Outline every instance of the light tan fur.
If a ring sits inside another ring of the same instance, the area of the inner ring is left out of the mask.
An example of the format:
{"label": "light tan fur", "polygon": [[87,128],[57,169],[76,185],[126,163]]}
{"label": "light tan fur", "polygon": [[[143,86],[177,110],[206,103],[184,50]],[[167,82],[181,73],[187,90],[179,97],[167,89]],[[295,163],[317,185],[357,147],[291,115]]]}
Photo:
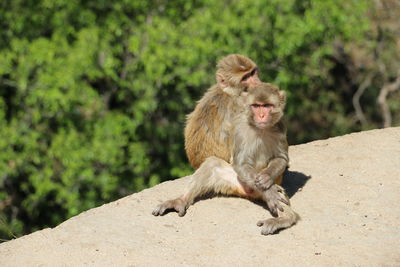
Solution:
{"label": "light tan fur", "polygon": [[[238,176],[238,180],[246,186],[260,193],[261,197],[267,204],[270,209],[278,212],[279,217],[261,221],[256,225],[263,226],[262,233],[263,235],[271,234],[280,229],[287,228],[296,223],[299,217],[292,209],[283,188],[277,185],[276,182],[281,182],[283,174],[288,165],[288,145],[286,137],[286,128],[282,120],[286,99],[285,94],[276,87],[270,84],[263,83],[249,89],[249,95],[242,99],[238,99],[238,101],[244,102],[243,110],[239,112],[234,120],[233,155],[232,165]],[[252,110],[251,105],[257,103],[268,104],[274,107],[270,109],[268,119],[262,124],[258,123]],[[276,198],[277,196],[285,198],[286,202]],[[280,204],[281,208],[277,208],[276,204]]]}
{"label": "light tan fur", "polygon": [[256,71],[257,67],[255,63],[247,57],[237,54],[233,54],[225,57],[218,62],[216,76],[217,80],[217,84],[208,89],[206,93],[197,104],[193,112],[188,115],[184,132],[185,138],[185,148],[188,159],[194,169],[197,169],[208,157],[215,156],[228,162],[231,155],[231,147],[230,138],[232,116],[236,114],[236,106],[234,103],[239,95],[246,90],[249,85],[246,81],[242,81],[243,77],[254,71],[257,78]]}

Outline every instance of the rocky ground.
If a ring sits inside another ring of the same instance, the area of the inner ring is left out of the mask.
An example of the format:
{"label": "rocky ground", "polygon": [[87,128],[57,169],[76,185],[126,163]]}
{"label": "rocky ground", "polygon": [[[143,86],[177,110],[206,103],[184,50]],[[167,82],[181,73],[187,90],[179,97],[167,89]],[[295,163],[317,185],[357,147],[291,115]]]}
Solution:
{"label": "rocky ground", "polygon": [[271,236],[262,236],[256,222],[271,216],[263,206],[244,199],[229,197],[217,197],[200,201],[191,206],[185,217],[179,217],[173,212],[159,218],[152,216],[151,211],[161,201],[177,196],[183,191],[187,178],[167,182],[108,204],[90,210],[68,220],[53,229],[47,229],[7,242],[0,244],[0,266],[194,266],[386,266],[400,266],[400,127],[352,134],[290,147],[291,166],[284,185],[290,195],[293,207],[303,219],[293,227]]}

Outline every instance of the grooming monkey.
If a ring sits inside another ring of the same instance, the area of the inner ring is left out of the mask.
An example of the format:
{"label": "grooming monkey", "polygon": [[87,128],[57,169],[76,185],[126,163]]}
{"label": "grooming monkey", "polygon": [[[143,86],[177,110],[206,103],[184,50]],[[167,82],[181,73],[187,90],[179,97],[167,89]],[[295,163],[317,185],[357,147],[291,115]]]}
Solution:
{"label": "grooming monkey", "polygon": [[216,75],[217,84],[208,89],[206,93],[198,103],[192,113],[188,115],[184,133],[185,137],[185,150],[190,163],[195,170],[209,157],[214,156],[229,162],[231,155],[231,148],[230,137],[232,129],[232,119],[236,112],[236,98],[250,87],[259,84],[258,71],[257,65],[250,59],[244,56],[237,54],[231,54],[218,61]]}

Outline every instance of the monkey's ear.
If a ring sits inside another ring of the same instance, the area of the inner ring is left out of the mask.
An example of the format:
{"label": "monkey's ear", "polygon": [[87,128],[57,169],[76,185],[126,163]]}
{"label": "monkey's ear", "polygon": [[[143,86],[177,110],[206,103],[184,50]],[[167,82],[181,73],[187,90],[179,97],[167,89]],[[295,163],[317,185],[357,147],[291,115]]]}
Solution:
{"label": "monkey's ear", "polygon": [[222,89],[228,87],[228,85],[223,75],[222,74],[217,72],[216,75],[216,79],[218,84]]}

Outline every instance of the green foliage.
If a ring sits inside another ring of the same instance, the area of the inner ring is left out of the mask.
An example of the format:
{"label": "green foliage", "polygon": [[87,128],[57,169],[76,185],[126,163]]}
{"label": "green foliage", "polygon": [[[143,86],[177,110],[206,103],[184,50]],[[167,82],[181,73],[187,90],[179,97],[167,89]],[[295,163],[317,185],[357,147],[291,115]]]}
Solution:
{"label": "green foliage", "polygon": [[[214,74],[216,61],[228,53],[241,53],[249,56],[259,64],[262,80],[277,84],[288,93],[289,140],[293,144],[345,133],[359,128],[351,119],[351,103],[336,88],[336,81],[331,72],[335,65],[329,58],[334,54],[334,41],[349,43],[362,41],[369,26],[366,14],[369,7],[366,1],[350,0],[304,0],[182,1],[131,1],[4,0],[0,5],[0,130],[0,238],[12,238],[45,227],[51,227],[80,212],[164,181],[192,173],[183,150],[183,129],[185,118],[208,87],[215,82]],[[393,109],[399,109],[398,104],[392,103]]]}

